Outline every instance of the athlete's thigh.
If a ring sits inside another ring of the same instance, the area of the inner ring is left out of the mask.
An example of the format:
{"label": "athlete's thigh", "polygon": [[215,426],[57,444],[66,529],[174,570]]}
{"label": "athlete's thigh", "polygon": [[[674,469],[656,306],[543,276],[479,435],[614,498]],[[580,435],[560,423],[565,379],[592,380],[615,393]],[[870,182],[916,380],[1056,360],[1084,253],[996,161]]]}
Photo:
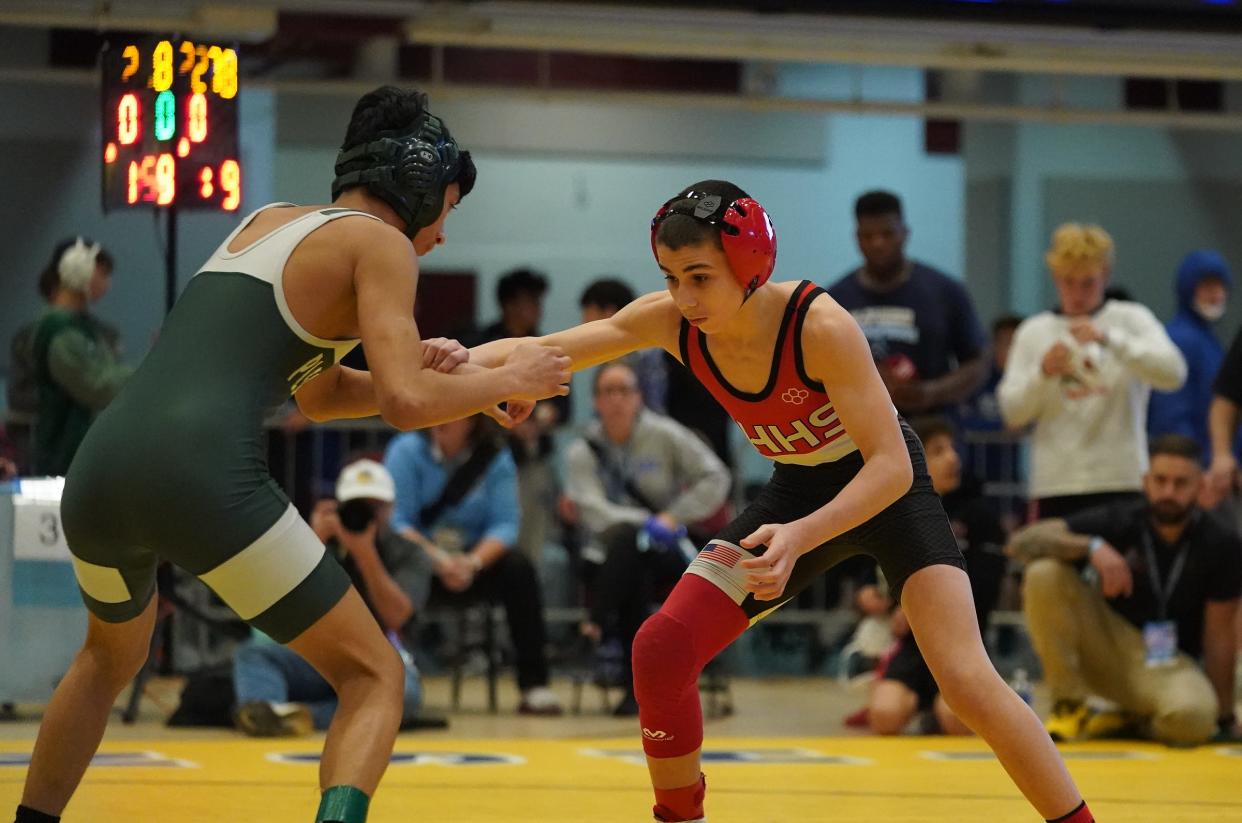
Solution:
{"label": "athlete's thigh", "polygon": [[939,498],[931,489],[917,486],[873,518],[849,533],[863,551],[876,559],[885,575],[892,599],[900,603],[905,583],[915,573],[930,566],[945,565],[965,570],[965,560]]}
{"label": "athlete's thigh", "polygon": [[687,569],[687,573],[703,577],[718,586],[741,607],[752,623],[794,598],[826,571],[841,562],[864,551],[844,537],[830,541],[803,555],[796,561],[788,582],[779,598],[772,600],[757,600],[745,587],[746,570],[739,564],[743,558],[761,556],[767,548],[763,544],[748,551],[740,545],[740,541],[765,523],[786,523],[805,516],[818,507],[813,501],[787,499],[765,489],[752,503],[707,544]]}
{"label": "athlete's thigh", "polygon": [[290,504],[261,535],[247,545],[219,554],[210,568],[195,570],[199,579],[211,588],[243,619],[278,642],[287,643],[308,629],[340,602],[351,586],[349,578],[335,558],[327,554],[323,542]]}

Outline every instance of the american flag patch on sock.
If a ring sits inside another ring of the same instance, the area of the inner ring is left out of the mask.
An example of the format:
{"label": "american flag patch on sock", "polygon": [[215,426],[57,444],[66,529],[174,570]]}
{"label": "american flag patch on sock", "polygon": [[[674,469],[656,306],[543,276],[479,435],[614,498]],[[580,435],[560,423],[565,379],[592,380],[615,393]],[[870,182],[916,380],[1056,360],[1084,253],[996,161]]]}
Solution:
{"label": "american flag patch on sock", "polygon": [[735,566],[742,556],[741,552],[728,546],[718,543],[710,543],[698,556],[705,560],[710,560],[728,568]]}

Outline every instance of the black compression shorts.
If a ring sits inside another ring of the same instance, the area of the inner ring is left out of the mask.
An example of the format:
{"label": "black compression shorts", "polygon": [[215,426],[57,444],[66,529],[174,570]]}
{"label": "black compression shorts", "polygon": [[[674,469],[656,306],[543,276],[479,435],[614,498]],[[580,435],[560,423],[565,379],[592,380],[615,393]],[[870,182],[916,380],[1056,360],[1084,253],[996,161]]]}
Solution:
{"label": "black compression shorts", "polygon": [[[931,565],[949,565],[965,570],[965,562],[942,505],[928,475],[922,444],[905,421],[900,421],[913,468],[913,484],[908,492],[872,519],[832,539],[799,558],[780,599],[757,601],[752,594],[740,590],[739,579],[745,576],[737,564],[723,565],[712,557],[719,552],[701,553],[687,571],[707,578],[731,595],[752,620],[797,596],[821,574],[849,557],[864,553],[875,559],[884,573],[894,600],[899,601],[905,581],[915,572]],[[836,461],[815,466],[777,464],[772,477],[754,501],[707,545],[718,543],[744,554],[762,554],[764,546],[747,552],[739,548],[740,541],[765,523],[787,523],[802,518],[831,501],[862,468],[863,457],[857,452]]]}

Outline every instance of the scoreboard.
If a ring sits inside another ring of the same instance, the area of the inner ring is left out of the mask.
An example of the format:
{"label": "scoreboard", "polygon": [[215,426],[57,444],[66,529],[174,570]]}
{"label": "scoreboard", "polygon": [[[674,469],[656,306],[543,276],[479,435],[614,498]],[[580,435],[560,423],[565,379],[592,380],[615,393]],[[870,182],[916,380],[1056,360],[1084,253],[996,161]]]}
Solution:
{"label": "scoreboard", "polygon": [[242,170],[238,147],[238,57],[236,48],[172,37],[155,37],[109,43],[102,55],[102,196],[104,211],[144,206],[193,208],[235,211],[240,207]]}

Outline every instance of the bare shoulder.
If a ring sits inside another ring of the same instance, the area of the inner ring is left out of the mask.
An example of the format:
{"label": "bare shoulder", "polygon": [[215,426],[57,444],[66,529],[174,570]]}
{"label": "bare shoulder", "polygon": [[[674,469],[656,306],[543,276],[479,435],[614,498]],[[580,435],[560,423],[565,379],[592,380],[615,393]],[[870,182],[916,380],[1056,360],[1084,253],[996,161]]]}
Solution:
{"label": "bare shoulder", "polygon": [[801,343],[808,372],[811,376],[823,382],[830,382],[829,377],[845,377],[858,367],[874,371],[870,347],[859,326],[850,313],[825,292],[812,299],[803,325]]}
{"label": "bare shoulder", "polygon": [[335,229],[338,235],[348,239],[352,243],[364,247],[372,244],[393,245],[399,244],[409,248],[411,255],[413,251],[412,243],[403,233],[394,227],[380,220],[360,213],[341,216],[324,227]]}
{"label": "bare shoulder", "polygon": [[849,336],[862,332],[851,314],[838,303],[831,295],[824,291],[812,298],[803,326],[804,343],[822,339],[826,340],[843,335]]}
{"label": "bare shoulder", "polygon": [[381,221],[362,215],[348,215],[340,218],[322,228],[335,230],[324,238],[347,250],[354,261],[356,271],[381,269],[398,265],[400,274],[408,275],[411,269],[417,269],[417,258],[410,240],[399,230]]}

